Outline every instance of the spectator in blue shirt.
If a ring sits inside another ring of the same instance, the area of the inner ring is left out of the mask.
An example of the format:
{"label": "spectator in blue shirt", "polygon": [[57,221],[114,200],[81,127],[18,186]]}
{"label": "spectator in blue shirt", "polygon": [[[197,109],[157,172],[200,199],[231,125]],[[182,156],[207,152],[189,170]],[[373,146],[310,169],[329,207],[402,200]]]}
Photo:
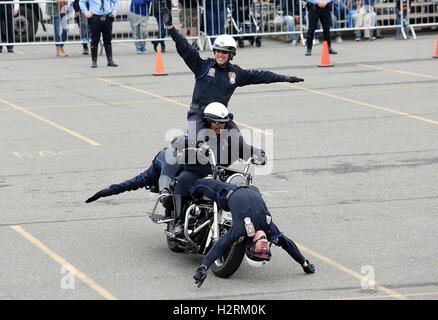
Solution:
{"label": "spectator in blue shirt", "polygon": [[132,0],[131,2],[129,15],[128,15],[132,31],[133,31],[133,38],[138,41],[135,42],[137,54],[143,53],[147,53],[146,44],[144,40],[147,36],[147,29],[149,14],[150,0]]}
{"label": "spectator in blue shirt", "polygon": [[[112,41],[112,24],[117,15],[119,4],[119,0],[80,0],[80,7],[82,11],[89,20],[92,38],[91,45],[91,53],[92,61],[91,68],[97,68],[97,52],[101,34],[103,39],[104,46],[108,61],[107,65],[111,67],[117,67],[118,65],[113,61],[111,39]],[[87,3],[89,4],[89,8],[87,8]]]}
{"label": "spectator in blue shirt", "polygon": [[309,28],[307,32],[306,43],[307,47],[306,56],[310,56],[312,48],[314,34],[319,20],[321,22],[323,29],[324,41],[327,41],[328,46],[330,54],[336,54],[338,53],[331,48],[330,29],[332,22],[331,20],[332,0],[308,0],[307,4]]}

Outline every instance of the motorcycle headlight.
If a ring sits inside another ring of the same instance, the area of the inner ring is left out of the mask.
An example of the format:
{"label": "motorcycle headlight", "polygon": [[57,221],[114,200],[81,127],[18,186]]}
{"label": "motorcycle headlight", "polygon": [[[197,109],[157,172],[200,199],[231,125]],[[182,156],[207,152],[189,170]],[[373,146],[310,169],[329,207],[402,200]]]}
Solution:
{"label": "motorcycle headlight", "polygon": [[227,181],[225,182],[239,186],[246,186],[248,185],[248,181],[244,175],[237,173],[232,175],[227,179]]}

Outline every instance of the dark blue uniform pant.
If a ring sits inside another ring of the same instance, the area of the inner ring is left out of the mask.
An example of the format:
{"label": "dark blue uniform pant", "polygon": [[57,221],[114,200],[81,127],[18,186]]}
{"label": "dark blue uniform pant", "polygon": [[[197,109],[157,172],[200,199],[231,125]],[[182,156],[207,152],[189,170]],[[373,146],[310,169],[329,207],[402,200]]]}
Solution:
{"label": "dark blue uniform pant", "polygon": [[211,173],[211,166],[193,166],[187,165],[183,171],[179,174],[176,186],[174,191],[175,211],[176,216],[177,220],[184,218],[184,214],[182,210],[184,202],[191,198],[191,194],[190,192],[192,187],[197,180],[206,176]]}

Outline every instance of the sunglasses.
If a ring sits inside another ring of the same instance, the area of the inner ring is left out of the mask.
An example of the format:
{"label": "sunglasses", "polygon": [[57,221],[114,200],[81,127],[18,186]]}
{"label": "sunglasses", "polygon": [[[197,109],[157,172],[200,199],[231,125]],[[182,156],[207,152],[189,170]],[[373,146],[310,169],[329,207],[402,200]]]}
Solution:
{"label": "sunglasses", "polygon": [[224,54],[231,53],[228,51],[224,51],[219,49],[215,49],[215,52],[218,52]]}
{"label": "sunglasses", "polygon": [[209,120],[211,124],[212,123],[217,125],[222,124],[224,124],[225,126],[226,122],[220,121]]}

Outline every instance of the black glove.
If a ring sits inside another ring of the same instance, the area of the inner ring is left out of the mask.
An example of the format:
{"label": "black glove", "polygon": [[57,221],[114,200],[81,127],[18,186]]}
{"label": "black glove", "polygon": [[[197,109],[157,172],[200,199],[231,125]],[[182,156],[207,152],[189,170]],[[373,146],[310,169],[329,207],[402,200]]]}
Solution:
{"label": "black glove", "polygon": [[297,82],[304,82],[304,79],[293,76],[286,76],[286,82],[294,83]]}
{"label": "black glove", "polygon": [[307,266],[306,267],[302,266],[303,269],[305,273],[312,274],[310,273],[315,273],[315,267],[312,263],[311,265],[308,260],[305,260],[307,264]]}
{"label": "black glove", "polygon": [[163,23],[167,26],[172,26],[172,16],[171,11],[167,8],[163,2],[161,4],[162,6],[160,12],[162,17]]}
{"label": "black glove", "polygon": [[95,201],[101,197],[103,196],[102,192],[100,191],[98,192],[94,195],[86,200],[85,203],[89,203]]}
{"label": "black glove", "polygon": [[196,283],[198,288],[200,288],[202,285],[207,276],[207,268],[205,265],[201,265],[201,266],[197,268],[194,276],[193,277],[195,280],[195,285]]}

